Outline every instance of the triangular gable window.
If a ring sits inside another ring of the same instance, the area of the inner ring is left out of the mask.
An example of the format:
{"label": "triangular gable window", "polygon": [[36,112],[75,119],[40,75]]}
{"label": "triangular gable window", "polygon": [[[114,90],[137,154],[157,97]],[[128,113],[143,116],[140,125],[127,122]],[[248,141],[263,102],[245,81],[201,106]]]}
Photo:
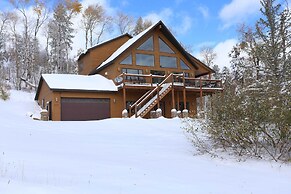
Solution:
{"label": "triangular gable window", "polygon": [[132,63],[132,56],[130,53],[130,55],[126,57],[126,58],[122,60],[120,64],[129,65],[133,64]]}
{"label": "triangular gable window", "polygon": [[159,38],[159,44],[160,52],[171,53],[175,53],[161,38]]}
{"label": "triangular gable window", "polygon": [[180,60],[180,63],[181,69],[185,70],[189,70],[190,69],[188,65],[182,60]]}
{"label": "triangular gable window", "polygon": [[140,50],[153,51],[154,50],[153,47],[153,37],[152,36],[148,39],[136,49]]}

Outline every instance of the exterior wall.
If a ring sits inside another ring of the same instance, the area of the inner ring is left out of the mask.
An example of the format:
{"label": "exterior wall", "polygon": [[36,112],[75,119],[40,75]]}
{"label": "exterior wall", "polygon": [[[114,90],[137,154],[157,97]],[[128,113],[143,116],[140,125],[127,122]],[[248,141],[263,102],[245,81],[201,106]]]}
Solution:
{"label": "exterior wall", "polygon": [[127,36],[121,36],[121,37],[113,41],[103,44],[95,48],[89,49],[87,53],[79,60],[78,61],[78,66],[79,66],[78,70],[78,74],[82,75],[86,75],[90,74],[91,71],[97,68],[97,66],[101,64],[104,61],[116,50],[130,38]]}
{"label": "exterior wall", "polygon": [[[110,98],[110,112],[111,118],[120,118],[122,117],[121,113],[124,108],[123,99],[123,94],[122,90],[115,92],[58,92],[56,91],[52,92],[44,81],[43,82],[41,88],[39,97],[38,102],[41,107],[42,103],[42,100],[44,100],[45,106],[48,102],[52,102],[52,121],[61,121],[61,97],[82,98]],[[172,103],[172,95],[171,90],[161,101],[161,107],[163,110],[163,116],[167,118],[171,118],[171,110],[173,106]],[[196,103],[196,99],[199,95],[194,92],[189,92],[189,90],[186,94],[186,100],[189,104],[189,116],[195,116],[196,114],[197,107]],[[134,102],[140,98],[147,90],[142,90],[126,89],[126,101],[130,101]],[[175,108],[179,111],[178,102],[179,98],[179,102],[183,102],[183,92],[181,91],[175,90]],[[146,118],[149,116],[147,114]]]}
{"label": "exterior wall", "polygon": [[99,93],[101,92],[54,92],[53,112],[53,120],[56,121],[60,121],[61,119],[61,99],[62,97],[81,98],[109,98],[110,100],[110,112],[111,118],[119,118],[121,117],[121,113],[123,109],[123,106],[122,93],[118,92],[111,93],[107,92]]}
{"label": "exterior wall", "polygon": [[[53,97],[53,93],[50,89],[45,81],[42,81],[42,85],[38,86],[42,88],[40,90],[39,92],[38,103],[41,108],[44,109],[46,108],[46,104],[50,102],[51,100],[52,102]],[[43,105],[42,101],[43,103],[44,101],[44,107]]]}
{"label": "exterior wall", "polygon": [[[151,33],[150,33],[142,38],[133,45],[127,51],[122,54],[115,60],[113,64],[102,70],[98,73],[108,78],[109,79],[113,79],[122,73],[122,68],[136,69],[143,70],[143,74],[150,74],[151,69],[152,70],[161,71],[165,71],[166,75],[173,73],[182,72],[189,73],[190,77],[195,77],[195,69],[190,62],[185,59],[178,49],[176,49],[172,43],[168,41],[168,39],[160,32],[158,28]],[[178,68],[164,68],[160,67],[160,61],[159,56],[160,56],[159,48],[159,44],[158,42],[160,36],[167,44],[175,53],[176,54],[166,53],[162,53],[161,55],[166,56],[170,56],[177,57],[178,64]],[[136,65],[136,57],[135,57],[137,53],[144,54],[154,54],[155,66],[140,66]],[[154,40],[154,51],[149,51],[137,50],[138,47],[151,36],[153,36]],[[130,54],[132,55],[133,64],[131,65],[123,65],[119,63]],[[180,68],[180,62],[179,58],[181,58],[190,68],[190,70],[184,70]]]}

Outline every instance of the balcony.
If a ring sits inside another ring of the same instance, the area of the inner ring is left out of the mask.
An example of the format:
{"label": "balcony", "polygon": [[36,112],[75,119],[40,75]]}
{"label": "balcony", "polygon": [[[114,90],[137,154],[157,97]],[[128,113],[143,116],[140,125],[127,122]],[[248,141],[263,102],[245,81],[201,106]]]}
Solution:
{"label": "balcony", "polygon": [[114,80],[116,85],[118,85],[121,90],[121,88],[134,89],[151,89],[158,86],[160,84],[170,83],[173,87],[174,88],[184,88],[188,91],[192,90],[195,91],[205,91],[209,92],[222,91],[223,89],[222,81],[217,79],[212,79],[194,78],[186,77],[184,73],[178,74],[174,74],[172,73],[167,76],[147,74],[132,74],[124,73],[120,75]]}

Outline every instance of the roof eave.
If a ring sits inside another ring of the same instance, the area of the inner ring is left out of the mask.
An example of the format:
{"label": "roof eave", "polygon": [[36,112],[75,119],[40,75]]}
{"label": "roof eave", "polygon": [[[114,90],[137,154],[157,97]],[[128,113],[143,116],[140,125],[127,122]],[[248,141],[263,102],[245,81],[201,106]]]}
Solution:
{"label": "roof eave", "polygon": [[103,92],[112,93],[118,92],[118,90],[114,91],[108,90],[90,90],[74,89],[67,89],[61,88],[63,89],[57,88],[50,88],[52,91],[57,92],[80,92],[84,93],[88,92],[89,93],[93,93],[97,92],[99,93]]}

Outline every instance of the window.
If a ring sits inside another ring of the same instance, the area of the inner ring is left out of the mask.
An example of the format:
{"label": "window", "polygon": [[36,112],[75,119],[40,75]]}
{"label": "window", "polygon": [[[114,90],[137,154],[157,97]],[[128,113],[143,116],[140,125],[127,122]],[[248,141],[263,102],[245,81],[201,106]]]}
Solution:
{"label": "window", "polygon": [[136,65],[143,66],[154,66],[154,55],[144,54],[136,54]]}
{"label": "window", "polygon": [[[143,71],[139,69],[132,69],[126,68],[122,68],[122,73],[135,74],[143,74]],[[134,76],[126,76],[125,80],[126,79],[128,81],[137,81],[141,82],[145,81],[144,77]]]}
{"label": "window", "polygon": [[[164,76],[165,75],[165,71],[160,71],[152,70],[149,72],[153,75],[159,75]],[[153,77],[152,80],[153,83],[159,83],[163,81],[164,79],[165,78]]]}
{"label": "window", "polygon": [[122,73],[137,74],[141,74],[144,72],[142,70],[138,69],[123,68],[122,69]]}
{"label": "window", "polygon": [[160,52],[171,53],[175,53],[161,38],[159,38],[159,44]]}
{"label": "window", "polygon": [[147,40],[136,49],[140,50],[153,51],[153,37],[151,37]]}
{"label": "window", "polygon": [[160,56],[160,67],[165,68],[177,68],[177,59],[176,57]]}
{"label": "window", "polygon": [[125,59],[122,60],[120,64],[124,64],[127,65],[125,64],[131,65],[132,63],[132,55],[127,56]]}
{"label": "window", "polygon": [[188,65],[186,64],[185,63],[183,60],[180,60],[180,63],[181,69],[185,70],[189,70],[190,69]]}

